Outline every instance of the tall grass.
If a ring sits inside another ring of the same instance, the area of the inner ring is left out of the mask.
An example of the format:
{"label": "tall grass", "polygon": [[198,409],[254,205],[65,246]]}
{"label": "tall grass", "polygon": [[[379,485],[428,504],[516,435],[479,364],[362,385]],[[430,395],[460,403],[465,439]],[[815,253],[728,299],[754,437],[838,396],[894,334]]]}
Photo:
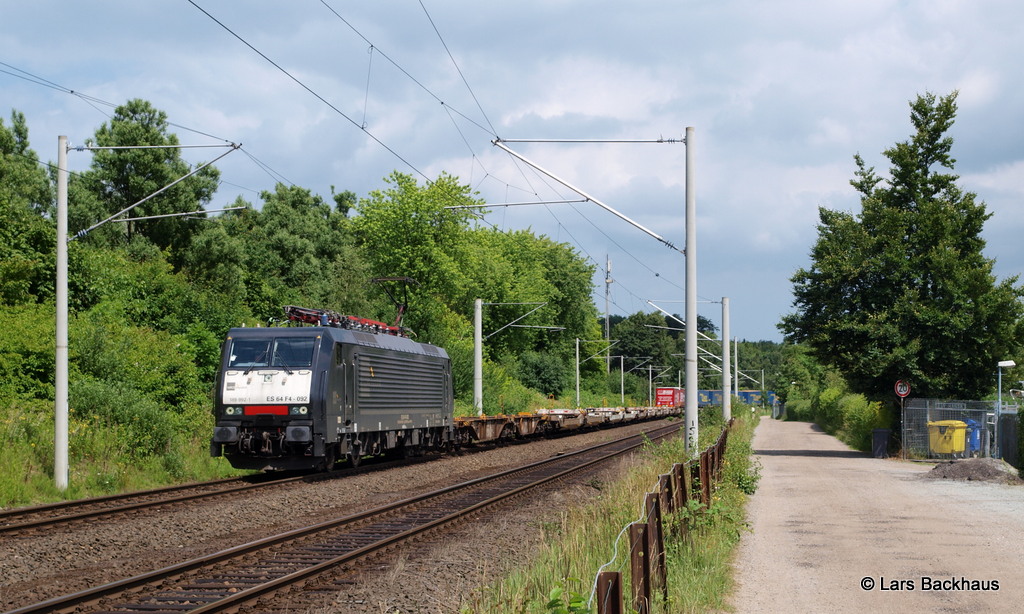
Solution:
{"label": "tall grass", "polygon": [[[659,475],[668,472],[673,464],[688,459],[683,439],[675,438],[667,442],[648,446],[646,461],[625,470],[621,480],[602,486],[602,494],[593,502],[562,510],[558,517],[537,525],[543,545],[537,557],[528,565],[511,573],[502,581],[486,589],[476,602],[465,606],[462,611],[510,614],[541,613],[583,613],[597,610],[588,602],[597,570],[612,560],[606,569],[623,571],[628,577],[627,539],[623,528],[642,517],[644,496],[656,487]],[[724,599],[731,589],[730,558],[744,528],[743,507],[746,495],[756,486],[757,472],[750,464],[750,443],[755,417],[750,416],[749,408],[735,408],[738,419],[729,439],[722,484],[715,492],[710,508],[701,514],[686,513],[668,522],[688,521],[691,529],[685,538],[669,539],[666,544],[669,566],[669,600],[655,602],[655,612],[695,612],[724,607]],[[722,427],[721,420],[709,413],[702,416],[700,450],[716,440]]]}
{"label": "tall grass", "polygon": [[54,432],[53,405],[39,400],[11,400],[0,406],[0,485],[0,509],[69,499],[75,499],[156,487],[174,483],[205,480],[239,474],[225,460],[208,457],[206,434],[212,430],[212,417],[194,415],[187,424],[165,429],[160,449],[142,454],[137,444],[141,430],[131,422],[121,422],[96,413],[83,415],[71,407],[69,417],[69,471],[68,488],[62,492],[56,488],[54,477]]}

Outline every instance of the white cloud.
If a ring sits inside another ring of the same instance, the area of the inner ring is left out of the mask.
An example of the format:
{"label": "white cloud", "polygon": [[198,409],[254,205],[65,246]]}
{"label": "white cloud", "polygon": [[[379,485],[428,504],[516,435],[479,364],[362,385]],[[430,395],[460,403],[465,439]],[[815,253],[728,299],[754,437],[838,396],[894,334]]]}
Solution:
{"label": "white cloud", "polygon": [[[962,182],[989,204],[1001,228],[986,229],[990,247],[1008,267],[1018,238],[1001,230],[1021,223],[1024,168],[1014,127],[1024,120],[1024,87],[1017,64],[1024,51],[1019,31],[1024,5],[1006,0],[869,0],[694,3],[586,1],[494,3],[427,3],[447,52],[417,3],[329,3],[370,41],[358,36],[323,6],[274,2],[202,3],[212,14],[355,121],[354,126],[190,5],[115,2],[12,2],[0,27],[0,60],[117,105],[137,96],[168,112],[170,121],[245,144],[248,151],[289,180],[326,196],[330,185],[364,195],[393,170],[417,174],[359,128],[365,117],[367,131],[430,178],[447,169],[476,187],[489,202],[574,195],[515,164],[493,146],[486,114],[504,138],[677,138],[694,125],[702,294],[734,296],[733,327],[741,337],[778,337],[772,324],[789,306],[788,278],[804,261],[815,236],[818,206],[855,210],[852,155],[860,152],[871,165],[888,166],[880,152],[909,135],[908,101],[920,93],[960,90],[955,156],[970,167]],[[642,223],[673,237],[682,237],[681,207],[685,148],[681,145],[515,145],[511,147]],[[664,247],[592,206],[495,211],[491,221],[574,242],[598,261],[612,251],[621,285],[635,293],[672,294],[678,264]],[[52,160],[58,133],[80,142],[105,121],[110,110],[0,72],[6,104],[27,114],[34,148]],[[256,190],[272,188],[272,178],[239,153],[219,164],[225,181]],[[418,81],[414,82],[384,58],[385,53]],[[643,308],[643,301],[630,297],[623,308]],[[75,154],[72,164],[85,164],[88,156]]]}
{"label": "white cloud", "polygon": [[1018,160],[999,165],[983,173],[975,173],[963,176],[961,181],[972,190],[981,194],[993,193],[999,196],[1017,198],[1024,201],[1024,160]]}

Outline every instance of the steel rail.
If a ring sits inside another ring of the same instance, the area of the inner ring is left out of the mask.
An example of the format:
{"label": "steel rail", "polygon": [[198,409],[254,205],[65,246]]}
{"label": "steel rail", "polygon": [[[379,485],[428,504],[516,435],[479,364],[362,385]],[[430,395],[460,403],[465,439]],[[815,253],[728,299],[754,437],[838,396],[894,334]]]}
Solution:
{"label": "steel rail", "polygon": [[504,479],[613,446],[626,444],[624,448],[606,453],[588,461],[562,470],[553,475],[521,485],[461,509],[347,552],[341,555],[223,597],[205,605],[194,604],[196,608],[176,606],[179,610],[200,613],[229,609],[315,576],[332,567],[355,560],[389,547],[399,542],[432,530],[537,487],[643,446],[646,438],[658,439],[679,431],[682,425],[674,424],[579,450],[408,498],[373,509],[279,534],[139,575],[12,610],[7,614],[24,614],[59,611],[71,611],[129,591],[138,591],[141,587],[175,577],[291,541],[392,514],[403,508],[412,508],[423,503]]}
{"label": "steel rail", "polygon": [[[310,567],[233,594],[225,598],[198,608],[188,610],[192,614],[207,614],[232,609],[311,578],[340,565],[351,562],[420,535],[425,534],[472,515],[477,512],[555,481],[636,449],[644,444],[644,434],[631,436],[641,440],[621,450],[616,450],[541,479],[518,487],[476,503],[468,507],[379,541]],[[501,475],[521,472],[526,468],[562,460],[570,455],[557,457],[484,478],[480,481],[487,481]],[[679,431],[683,426],[674,425],[661,430],[667,431],[662,435],[653,435],[654,439]],[[584,453],[603,446],[595,446],[572,454]],[[606,445],[612,445],[618,442],[610,442]]]}
{"label": "steel rail", "polygon": [[[382,461],[367,467],[319,474],[308,474],[300,476],[266,480],[233,488],[222,488],[192,495],[158,498],[165,494],[203,488],[216,488],[224,484],[240,481],[244,478],[227,478],[205,482],[197,482],[141,491],[51,503],[28,507],[0,510],[0,536],[9,535],[86,520],[168,505],[305,480],[317,480],[343,476],[352,471],[361,473],[368,470],[386,470],[396,463],[410,463],[410,458],[401,461]],[[471,449],[491,449],[497,445],[527,443],[529,441],[495,442],[474,442]],[[576,435],[575,430],[565,433],[554,433],[548,436],[557,437]],[[134,501],[128,504],[103,506],[121,501]],[[256,479],[262,479],[265,475],[249,476]],[[70,513],[56,514],[62,510],[71,510]],[[38,517],[30,521],[17,519]],[[157,499],[143,500],[149,497]]]}
{"label": "steel rail", "polygon": [[36,515],[65,510],[143,498],[154,496],[158,498],[107,507],[102,507],[58,515],[0,525],[0,535],[22,532],[26,530],[69,523],[81,520],[119,514],[142,509],[207,498],[284,484],[304,479],[304,476],[272,480],[226,488],[222,488],[184,495],[160,498],[161,494],[178,492],[191,489],[200,489],[208,486],[213,487],[240,481],[240,478],[229,478],[207,482],[201,482],[123,494],[98,497],[73,501],[69,501],[11,510],[0,513],[0,522],[8,521],[12,518]]}

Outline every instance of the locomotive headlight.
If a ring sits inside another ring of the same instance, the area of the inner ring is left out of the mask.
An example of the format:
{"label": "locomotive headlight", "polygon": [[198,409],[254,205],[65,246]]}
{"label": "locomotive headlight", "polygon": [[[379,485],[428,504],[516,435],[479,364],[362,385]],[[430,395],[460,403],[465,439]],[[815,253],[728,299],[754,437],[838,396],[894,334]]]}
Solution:
{"label": "locomotive headlight", "polygon": [[308,406],[294,406],[290,408],[290,414],[295,415],[308,415]]}
{"label": "locomotive headlight", "polygon": [[240,415],[242,412],[240,407],[229,406],[224,408],[224,413],[229,416],[234,415]]}

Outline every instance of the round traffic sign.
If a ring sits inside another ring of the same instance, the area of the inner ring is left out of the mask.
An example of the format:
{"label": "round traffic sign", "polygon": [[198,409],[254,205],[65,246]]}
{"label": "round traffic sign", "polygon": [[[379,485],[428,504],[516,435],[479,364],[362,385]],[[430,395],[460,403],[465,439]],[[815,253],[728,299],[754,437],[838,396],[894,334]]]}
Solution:
{"label": "round traffic sign", "polygon": [[911,388],[909,383],[903,380],[898,380],[895,384],[894,388],[897,395],[902,398],[906,397],[909,395]]}

